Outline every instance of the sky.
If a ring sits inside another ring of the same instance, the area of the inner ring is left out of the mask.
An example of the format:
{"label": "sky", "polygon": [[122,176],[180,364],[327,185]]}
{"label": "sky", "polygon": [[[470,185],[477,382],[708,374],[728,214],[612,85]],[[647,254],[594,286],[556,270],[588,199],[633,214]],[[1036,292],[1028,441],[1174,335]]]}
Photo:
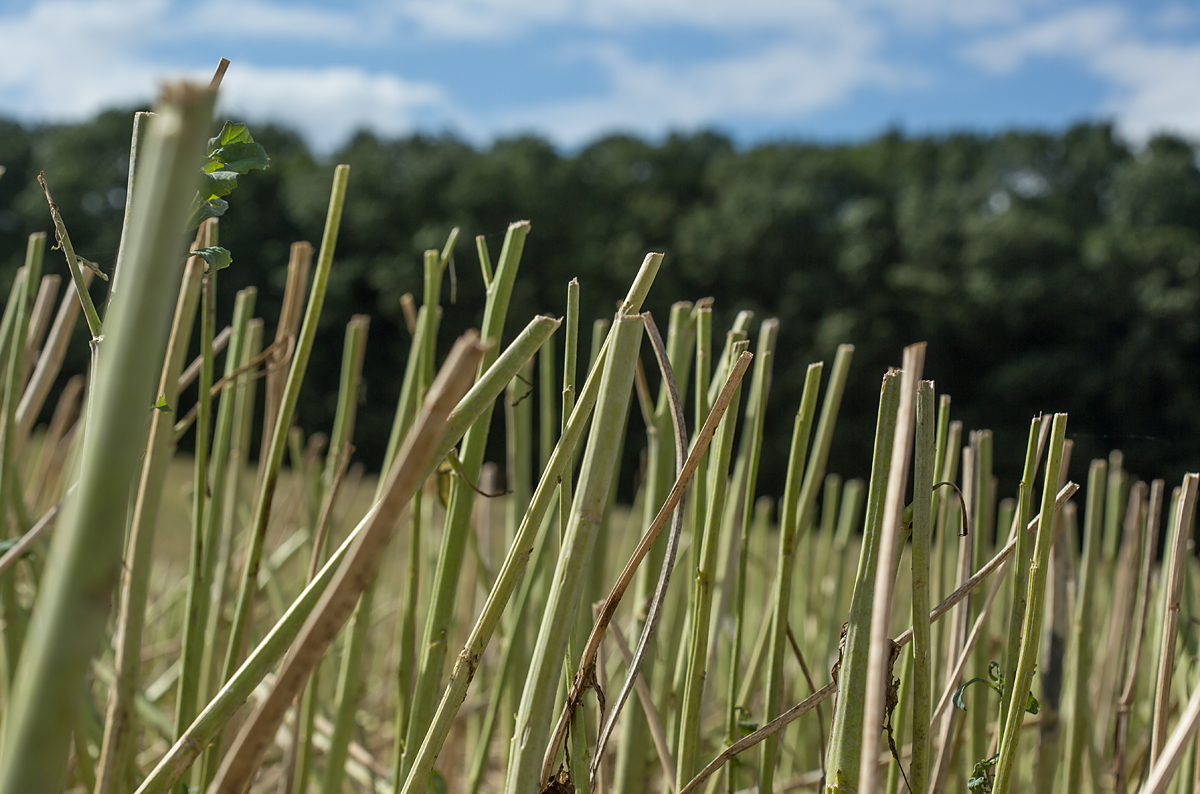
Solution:
{"label": "sky", "polygon": [[270,0],[0,0],[0,115],[32,122],[82,121],[103,109],[149,103],[161,81],[183,77],[207,80],[221,56],[232,62],[222,87],[220,114],[246,122],[277,121],[298,129],[318,151],[331,151],[361,127],[388,136],[449,132],[483,145],[497,137],[535,132],[568,151],[613,131],[657,139],[670,132],[717,128],[743,145],[782,139],[830,141],[861,140],[893,128],[912,134],[1028,128],[1058,130],[1078,121],[1109,120],[1135,145],[1161,130],[1200,139],[1200,1],[1058,2],[1051,0],[448,0],[274,2]]}

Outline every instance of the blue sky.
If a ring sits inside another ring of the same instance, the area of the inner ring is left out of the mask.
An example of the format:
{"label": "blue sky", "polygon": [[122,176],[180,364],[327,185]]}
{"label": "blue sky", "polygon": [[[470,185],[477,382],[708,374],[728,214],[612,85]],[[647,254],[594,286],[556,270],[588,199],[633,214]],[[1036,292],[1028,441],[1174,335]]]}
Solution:
{"label": "blue sky", "polygon": [[618,130],[655,138],[671,130],[720,129],[744,144],[783,138],[855,141],[894,127],[913,133],[1029,127],[1059,129],[1078,120],[1109,119],[1134,143],[1162,129],[1200,139],[1200,2],[1058,2],[1047,0],[437,0],[290,3],[255,0],[174,3],[167,0],[0,0],[0,37],[5,51],[0,76],[0,114],[25,120],[79,120],[107,107],[148,101],[163,79],[185,76],[206,80],[221,55],[232,61],[222,92],[223,114],[250,121],[277,120],[298,128],[319,150],[328,151],[361,126],[389,135],[448,130],[481,144],[501,135],[534,131],[569,149]]}

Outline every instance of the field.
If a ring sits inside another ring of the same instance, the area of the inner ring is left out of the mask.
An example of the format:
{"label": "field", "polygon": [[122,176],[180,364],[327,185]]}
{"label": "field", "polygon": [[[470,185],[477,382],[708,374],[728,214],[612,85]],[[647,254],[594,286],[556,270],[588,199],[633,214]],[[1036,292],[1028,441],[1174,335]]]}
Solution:
{"label": "field", "polygon": [[[109,794],[292,792],[691,792],[1196,791],[1200,716],[1200,567],[1191,541],[1200,476],[1188,473],[1178,487],[1125,470],[1122,454],[1075,462],[1066,413],[1031,417],[1023,461],[996,461],[995,451],[1020,444],[964,425],[925,367],[925,343],[895,349],[898,368],[881,371],[874,444],[848,472],[828,471],[855,346],[807,367],[778,498],[758,492],[764,442],[764,420],[780,335],[779,320],[742,310],[728,327],[714,327],[714,298],[678,294],[667,317],[642,310],[671,259],[648,252],[611,317],[581,317],[581,283],[564,282],[565,316],[535,316],[511,339],[503,334],[531,223],[511,222],[497,252],[480,235],[472,256],[455,231],[423,256],[423,279],[402,302],[411,342],[381,473],[365,474],[353,452],[370,318],[360,314],[347,323],[333,426],[300,427],[295,420],[353,180],[349,166],[336,168],[320,245],[294,244],[277,328],[255,318],[256,289],[242,289],[228,318],[217,310],[216,283],[232,257],[220,244],[220,221],[241,178],[269,162],[245,126],[227,123],[210,139],[214,90],[179,84],[135,122],[128,212],[117,266],[98,310],[92,269],[73,252],[65,220],[42,181],[57,240],[33,234],[0,323],[3,382],[0,513],[9,519],[1,566],[0,794],[72,790]],[[439,357],[438,330],[473,257],[488,296],[482,322]],[[61,372],[72,329],[81,319],[90,337],[87,372]],[[630,506],[616,502],[621,462],[645,433]],[[34,432],[34,422],[58,379],[66,381],[49,425]],[[503,460],[486,461],[494,413],[502,416]],[[1000,467],[1022,471],[1016,491],[1000,491]],[[71,283],[49,272],[61,251]],[[256,427],[262,428],[259,456],[248,459]],[[195,456],[175,452],[190,433]]]}

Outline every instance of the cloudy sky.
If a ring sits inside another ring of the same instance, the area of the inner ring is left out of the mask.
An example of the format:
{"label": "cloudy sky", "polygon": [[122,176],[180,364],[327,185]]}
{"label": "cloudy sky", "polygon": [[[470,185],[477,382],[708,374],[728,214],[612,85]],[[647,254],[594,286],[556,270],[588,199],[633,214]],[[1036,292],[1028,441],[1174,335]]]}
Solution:
{"label": "cloudy sky", "polygon": [[1058,0],[368,0],[273,2],[269,0],[0,0],[0,115],[27,120],[77,120],[107,107],[148,101],[160,80],[183,75],[207,78],[221,55],[233,61],[223,87],[224,114],[246,120],[273,119],[298,127],[317,148],[328,151],[361,126],[386,134],[449,130],[479,143],[515,132],[537,132],[568,149],[612,130],[656,136],[671,130],[716,127],[745,144],[777,138],[862,139],[894,126],[912,133],[958,129],[988,130],[1011,126],[1058,128],[1081,119],[1113,119],[1134,142],[1163,129],[1200,138],[1200,1],[1065,2]]}

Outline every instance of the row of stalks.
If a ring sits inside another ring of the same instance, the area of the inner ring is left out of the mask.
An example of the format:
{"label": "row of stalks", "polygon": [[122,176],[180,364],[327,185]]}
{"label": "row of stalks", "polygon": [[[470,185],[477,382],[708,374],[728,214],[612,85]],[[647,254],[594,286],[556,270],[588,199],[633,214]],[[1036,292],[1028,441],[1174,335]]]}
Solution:
{"label": "row of stalks", "polygon": [[[1033,417],[1023,460],[995,461],[992,432],[965,429],[924,371],[925,345],[904,348],[899,368],[882,374],[874,448],[856,480],[827,471],[855,349],[809,365],[799,406],[769,406],[779,324],[741,311],[728,329],[715,325],[712,299],[675,303],[665,318],[642,311],[664,257],[648,253],[615,314],[581,326],[579,282],[565,283],[565,314],[535,317],[510,339],[504,333],[530,222],[511,223],[498,252],[475,240],[487,300],[481,323],[439,359],[444,282],[461,245],[455,228],[442,249],[425,252],[420,299],[404,296],[410,344],[382,471],[369,477],[354,460],[354,432],[371,319],[357,315],[348,323],[333,427],[303,428],[296,413],[332,270],[351,169],[337,166],[320,245],[294,244],[275,330],[256,317],[256,289],[241,289],[227,319],[218,313],[219,221],[196,213],[218,201],[196,185],[223,184],[253,141],[218,136],[207,143],[216,88],[175,85],[134,125],[128,205],[117,262],[98,310],[92,269],[75,255],[64,219],[43,183],[69,282],[54,274],[46,234],[32,235],[0,321],[0,615],[0,794],[71,791],[111,794],[538,792],[785,792],[1105,791],[1190,794],[1200,790],[1200,570],[1191,540],[1200,478],[1189,473],[1175,489],[1127,471],[1117,450],[1105,460],[1073,461],[1065,413]],[[766,411],[795,411],[787,461],[762,459]],[[91,356],[86,373],[61,371],[82,314]],[[778,500],[757,488],[763,466],[787,466]],[[998,473],[1020,471],[1015,491],[1004,492]],[[618,484],[632,482],[632,505],[617,504]],[[488,437],[502,412],[503,445]],[[194,456],[175,455],[189,433]]]}

